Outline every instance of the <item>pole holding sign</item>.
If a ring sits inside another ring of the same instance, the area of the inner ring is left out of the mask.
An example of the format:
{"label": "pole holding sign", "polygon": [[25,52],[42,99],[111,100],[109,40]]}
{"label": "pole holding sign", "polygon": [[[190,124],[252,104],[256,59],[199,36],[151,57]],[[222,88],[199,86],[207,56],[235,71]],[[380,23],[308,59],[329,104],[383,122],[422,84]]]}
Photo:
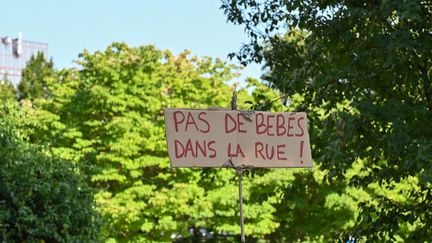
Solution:
{"label": "pole holding sign", "polygon": [[[239,196],[239,204],[240,210],[239,208],[240,216],[241,236],[241,243],[245,243],[244,221],[243,208],[243,203],[242,184],[242,179],[244,171],[248,168],[246,166],[242,165],[243,166],[239,166],[235,167],[237,176],[238,176]],[[233,94],[231,102],[231,110],[237,110],[237,95],[235,90]],[[231,162],[230,163],[231,166],[233,164],[232,163],[231,159],[227,161]],[[247,120],[251,121],[249,116]],[[226,165],[225,163],[224,166]]]}

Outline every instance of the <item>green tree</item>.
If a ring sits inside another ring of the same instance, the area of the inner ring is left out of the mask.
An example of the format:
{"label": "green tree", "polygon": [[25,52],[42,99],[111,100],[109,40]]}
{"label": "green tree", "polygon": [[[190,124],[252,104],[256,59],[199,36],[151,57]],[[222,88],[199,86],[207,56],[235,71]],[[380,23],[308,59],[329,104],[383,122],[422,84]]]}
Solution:
{"label": "green tree", "polygon": [[[217,233],[225,232],[232,236],[220,239],[236,241],[240,230],[239,226],[237,185],[234,171],[227,169],[170,169],[166,151],[162,113],[162,107],[228,107],[233,88],[223,83],[235,76],[235,68],[218,60],[192,57],[187,51],[176,57],[169,52],[158,50],[151,46],[132,48],[120,43],[114,43],[103,52],[90,53],[84,52],[81,57],[79,70],[69,69],[58,71],[58,79],[46,88],[52,95],[45,99],[36,99],[31,106],[22,105],[26,113],[26,128],[30,141],[43,144],[47,151],[62,158],[74,161],[96,189],[100,191],[96,196],[100,211],[107,220],[104,239],[123,241],[169,241],[171,234],[178,233],[191,240],[200,234],[189,235],[188,228],[198,229],[202,227]],[[323,174],[320,170],[254,170],[243,180],[247,241],[267,239],[273,242],[304,241],[331,239],[352,225],[358,201],[370,199],[369,193],[348,187],[344,181],[339,185],[324,183]],[[287,102],[288,107],[283,107],[284,96],[255,79],[247,79],[247,85],[252,94],[241,88],[238,93],[238,108],[279,111],[290,110],[302,102],[302,97],[298,95]]]}
{"label": "green tree", "polygon": [[52,60],[48,61],[42,52],[38,52],[37,54],[31,57],[26,66],[22,72],[22,77],[18,87],[20,99],[31,99],[31,100],[42,97],[46,97],[50,94],[47,89],[48,85],[55,79],[55,74],[54,65]]}
{"label": "green tree", "polygon": [[0,81],[0,100],[2,101],[7,100],[16,99],[16,90],[14,86],[6,76],[1,80]]}
{"label": "green tree", "polygon": [[91,189],[83,180],[82,176],[77,173],[77,168],[69,162],[53,157],[47,156],[40,147],[29,144],[22,132],[16,125],[25,120],[16,102],[5,101],[0,104],[0,242],[34,242],[43,240],[47,242],[88,242],[97,241],[99,232],[98,225],[98,216],[93,207],[93,195]]}
{"label": "green tree", "polygon": [[[80,55],[80,70],[64,70],[58,73],[59,80],[48,86],[51,97],[36,100],[32,105],[41,109],[27,109],[27,130],[32,141],[44,144],[53,154],[77,162],[92,184],[99,192],[95,197],[99,210],[108,222],[104,233],[107,239],[134,241],[169,241],[172,233],[178,233],[188,237],[188,227],[202,227],[219,232],[239,233],[237,188],[234,170],[214,170],[207,176],[203,177],[198,169],[170,169],[166,148],[163,115],[163,107],[191,107],[195,108],[228,107],[233,89],[224,83],[236,76],[237,67],[225,63],[217,59],[193,57],[187,51],[175,56],[168,51],[161,51],[151,46],[132,48],[122,43],[114,43],[103,52],[90,53],[85,52]],[[278,226],[274,221],[273,206],[267,202],[257,201],[246,205],[249,217],[245,232],[252,237],[261,238],[270,233]],[[263,101],[263,95],[249,96],[246,90],[239,90],[239,107],[248,108],[248,103]],[[256,89],[274,94],[268,87],[260,86]],[[245,191],[249,185],[245,181]]]}
{"label": "green tree", "polygon": [[[432,42],[430,35],[432,28],[432,6],[430,1],[306,1],[302,0],[280,1],[271,0],[261,1],[247,0],[243,1],[225,0],[221,4],[230,21],[243,25],[251,38],[251,42],[243,47],[237,55],[243,62],[263,61],[270,70],[266,78],[274,87],[290,97],[300,94],[303,100],[297,108],[308,112],[311,123],[311,139],[313,143],[313,156],[322,168],[327,171],[327,180],[339,182],[348,178],[351,185],[371,192],[372,200],[360,203],[361,209],[356,225],[347,234],[378,241],[393,239],[397,236],[406,241],[423,241],[431,238],[431,221],[432,135],[430,125],[432,118],[432,88],[431,84]],[[349,176],[354,167],[359,166],[357,174]],[[284,36],[278,35],[281,31],[288,33]]]}

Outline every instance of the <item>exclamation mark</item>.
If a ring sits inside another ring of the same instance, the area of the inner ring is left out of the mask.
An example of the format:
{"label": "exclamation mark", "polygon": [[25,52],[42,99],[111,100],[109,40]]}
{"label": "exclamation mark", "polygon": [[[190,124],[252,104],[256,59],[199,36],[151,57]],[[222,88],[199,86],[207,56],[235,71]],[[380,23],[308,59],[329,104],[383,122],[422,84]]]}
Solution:
{"label": "exclamation mark", "polygon": [[[301,141],[300,144],[300,158],[304,157],[303,156],[303,153],[304,141]],[[303,164],[303,160],[301,160],[300,163]]]}

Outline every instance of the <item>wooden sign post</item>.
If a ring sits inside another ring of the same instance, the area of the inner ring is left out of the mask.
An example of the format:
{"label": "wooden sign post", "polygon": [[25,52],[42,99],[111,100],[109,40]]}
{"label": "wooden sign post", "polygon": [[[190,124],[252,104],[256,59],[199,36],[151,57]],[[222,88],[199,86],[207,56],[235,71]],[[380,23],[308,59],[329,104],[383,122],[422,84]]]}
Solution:
{"label": "wooden sign post", "polygon": [[308,168],[313,166],[309,138],[306,113],[286,112],[275,112],[245,111],[237,110],[235,92],[231,104],[231,110],[164,109],[166,137],[171,167],[231,167],[236,169],[239,182],[239,193],[242,242],[245,242],[244,231],[242,189],[242,178],[244,171],[255,167],[264,168]]}

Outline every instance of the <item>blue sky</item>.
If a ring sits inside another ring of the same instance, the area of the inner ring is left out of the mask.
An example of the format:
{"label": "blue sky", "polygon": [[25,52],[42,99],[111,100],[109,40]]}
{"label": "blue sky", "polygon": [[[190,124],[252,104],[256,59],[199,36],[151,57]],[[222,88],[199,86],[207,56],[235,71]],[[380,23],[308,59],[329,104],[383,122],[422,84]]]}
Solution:
{"label": "blue sky", "polygon": [[[191,50],[194,55],[218,57],[228,61],[227,54],[240,49],[242,43],[247,42],[247,37],[242,28],[227,22],[223,12],[219,9],[220,1],[216,0],[125,0],[121,1],[107,0],[74,0],[68,1],[42,0],[38,1],[24,0],[20,1],[8,0],[1,0],[2,13],[0,15],[0,37],[9,36],[16,38],[18,32],[22,32],[25,40],[45,42],[49,44],[49,54],[58,68],[69,67],[73,65],[73,61],[84,48],[90,51],[104,50],[106,46],[115,41],[123,41],[130,45],[135,46],[153,44],[160,49],[171,49],[174,53],[178,53],[185,49]],[[243,70],[243,78],[247,76],[259,78],[261,71],[260,65],[252,65]]]}

